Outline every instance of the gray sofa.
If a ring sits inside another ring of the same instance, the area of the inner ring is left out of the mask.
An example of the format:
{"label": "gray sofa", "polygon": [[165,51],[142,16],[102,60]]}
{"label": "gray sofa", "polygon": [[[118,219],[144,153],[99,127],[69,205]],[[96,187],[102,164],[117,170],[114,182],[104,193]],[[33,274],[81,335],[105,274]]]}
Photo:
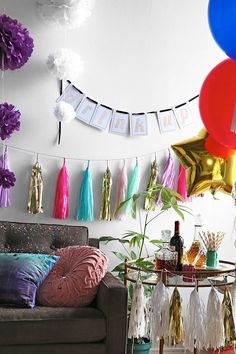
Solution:
{"label": "gray sofa", "polygon": [[[0,354],[125,354],[126,348],[127,302],[127,289],[108,272],[101,283],[95,300],[91,306],[83,308],[57,308],[40,306],[30,309],[18,308],[0,305]],[[87,227],[73,226],[0,222],[0,252],[6,252],[45,253],[49,254],[58,248],[74,245],[85,245],[98,246],[98,239],[88,238],[88,231]]]}

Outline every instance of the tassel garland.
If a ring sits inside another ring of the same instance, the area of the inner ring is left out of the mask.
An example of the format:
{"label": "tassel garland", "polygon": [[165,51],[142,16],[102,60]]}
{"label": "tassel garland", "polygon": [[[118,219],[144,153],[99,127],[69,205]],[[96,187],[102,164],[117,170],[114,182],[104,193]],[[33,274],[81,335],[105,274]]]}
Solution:
{"label": "tassel garland", "polygon": [[154,160],[151,165],[150,177],[149,180],[146,191],[148,193],[148,197],[145,197],[144,200],[144,210],[149,211],[154,211],[156,207],[156,192],[150,191],[150,187],[151,187],[156,184],[157,184],[158,176],[158,169],[156,160]]}
{"label": "tassel garland", "polygon": [[112,178],[111,173],[109,167],[107,167],[106,171],[103,178],[102,187],[102,194],[100,210],[100,220],[110,221],[111,219],[111,204],[110,206],[111,200],[111,194],[112,182]]}
{"label": "tassel garland", "polygon": [[229,290],[225,288],[224,296],[222,304],[223,321],[224,325],[225,339],[225,343],[226,345],[230,345],[232,341],[236,340],[235,326],[233,308],[231,297]]}
{"label": "tassel garland", "polygon": [[[179,167],[178,179],[178,183],[177,192],[184,198],[186,202],[188,201],[192,201],[192,198],[187,196],[186,185],[186,171],[182,164],[180,164]],[[181,199],[177,198],[180,202],[184,202]]]}
{"label": "tassel garland", "polygon": [[56,194],[55,192],[54,208],[53,217],[59,219],[65,219],[68,217],[69,201],[69,179],[68,172],[65,163],[65,161],[60,171],[57,179]]}
{"label": "tassel garland", "polygon": [[28,200],[28,204],[27,209],[28,213],[34,214],[43,213],[43,205],[42,201],[43,191],[43,187],[42,170],[40,165],[37,160],[37,162],[33,166],[31,175],[29,189]]}
{"label": "tassel garland", "polygon": [[10,206],[11,205],[10,194],[10,188],[14,186],[16,180],[15,176],[13,172],[9,171],[9,164],[7,152],[7,147],[5,147],[4,153],[0,157],[0,208],[5,208]]}
{"label": "tassel garland", "polygon": [[[172,156],[171,155],[170,151],[169,150],[169,155],[167,161],[165,165],[164,172],[163,174],[161,183],[164,187],[172,189],[174,185],[175,174],[175,170]],[[161,204],[161,191],[158,196],[157,203],[158,205]]]}
{"label": "tassel garland", "polygon": [[221,303],[218,296],[217,291],[212,287],[210,292],[209,295],[207,305],[207,312],[206,337],[207,341],[206,344],[206,348],[210,348],[215,350],[223,346],[224,346],[224,331],[222,314],[222,310]]}
{"label": "tassel garland", "polygon": [[146,298],[144,292],[144,288],[140,279],[138,279],[135,284],[132,297],[132,302],[130,315],[129,322],[128,334],[128,338],[139,338],[145,336],[146,323],[145,318],[145,312]]}
{"label": "tassel garland", "polygon": [[156,343],[161,339],[163,338],[167,338],[169,334],[169,298],[167,290],[161,279],[153,290],[152,299],[152,305],[153,313],[152,311],[151,330],[151,334],[152,340],[155,344]]}
{"label": "tassel garland", "polygon": [[234,316],[236,316],[236,278],[234,282],[232,285],[229,289],[231,297],[231,298],[233,309]]}
{"label": "tassel garland", "polygon": [[[115,211],[116,211],[120,204],[125,201],[126,197],[127,185],[127,175],[126,168],[124,165],[118,177],[117,187],[115,199]],[[114,214],[115,219],[120,220],[122,220],[123,219],[125,214],[123,208],[121,208]]]}
{"label": "tassel garland", "polygon": [[185,321],[185,342],[184,344],[186,349],[193,352],[195,348],[200,351],[206,347],[206,340],[205,311],[205,307],[203,301],[202,301],[196,288],[191,292],[189,302],[187,308],[187,313]]}
{"label": "tassel garland", "polygon": [[136,164],[132,172],[132,174],[129,181],[127,193],[127,198],[125,199],[130,199],[126,204],[126,214],[127,216],[131,216],[135,218],[135,213],[133,209],[132,199],[129,198],[131,198],[138,192],[139,184],[139,167],[138,162],[136,159]]}
{"label": "tassel garland", "polygon": [[169,340],[171,345],[174,345],[183,343],[184,339],[184,330],[182,314],[182,301],[180,295],[180,294],[177,288],[175,288],[172,295],[170,302],[170,312],[169,333]]}
{"label": "tassel garland", "polygon": [[93,221],[94,219],[93,195],[93,190],[91,173],[89,169],[89,163],[86,169],[83,173],[82,182],[81,181],[80,191],[76,216],[77,221],[78,220],[89,221]]}

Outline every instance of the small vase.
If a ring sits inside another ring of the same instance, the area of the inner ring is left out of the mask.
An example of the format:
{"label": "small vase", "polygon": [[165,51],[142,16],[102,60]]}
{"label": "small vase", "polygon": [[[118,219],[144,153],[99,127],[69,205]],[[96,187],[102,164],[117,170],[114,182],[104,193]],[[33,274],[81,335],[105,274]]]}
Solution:
{"label": "small vase", "polygon": [[218,252],[216,251],[207,251],[206,260],[206,266],[210,268],[217,268],[219,265]]}
{"label": "small vase", "polygon": [[127,354],[149,354],[150,350],[152,346],[152,344],[151,342],[147,342],[147,343],[134,344],[133,347],[133,352],[132,349],[132,343],[128,343],[127,346]]}

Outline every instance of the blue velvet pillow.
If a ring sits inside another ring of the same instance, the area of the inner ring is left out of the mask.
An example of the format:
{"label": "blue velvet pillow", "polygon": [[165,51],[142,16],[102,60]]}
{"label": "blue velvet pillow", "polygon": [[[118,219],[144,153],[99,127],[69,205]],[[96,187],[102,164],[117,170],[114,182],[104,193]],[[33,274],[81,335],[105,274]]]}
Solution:
{"label": "blue velvet pillow", "polygon": [[35,306],[35,301],[36,291],[60,257],[43,254],[12,253],[0,253],[0,303],[13,304],[24,307],[29,307],[31,308]]}

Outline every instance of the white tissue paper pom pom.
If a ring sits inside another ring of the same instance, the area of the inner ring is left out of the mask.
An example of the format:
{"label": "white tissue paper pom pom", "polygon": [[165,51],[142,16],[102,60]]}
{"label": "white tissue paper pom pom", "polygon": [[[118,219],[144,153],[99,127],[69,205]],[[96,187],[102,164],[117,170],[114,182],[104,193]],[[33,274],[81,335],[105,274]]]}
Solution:
{"label": "white tissue paper pom pom", "polygon": [[90,17],[96,0],[37,0],[36,3],[40,17],[47,22],[53,24],[57,24],[69,27],[70,28],[77,28],[84,24],[88,17]]}
{"label": "white tissue paper pom pom", "polygon": [[83,61],[81,59],[76,53],[68,49],[63,48],[50,54],[49,55],[46,64],[50,72],[56,77],[61,80],[66,79],[72,81],[76,78],[83,73],[84,67]]}
{"label": "white tissue paper pom pom", "polygon": [[66,102],[62,101],[58,103],[55,108],[54,113],[58,121],[62,122],[66,122],[66,123],[71,121],[75,118],[76,114],[76,113],[72,105]]}

